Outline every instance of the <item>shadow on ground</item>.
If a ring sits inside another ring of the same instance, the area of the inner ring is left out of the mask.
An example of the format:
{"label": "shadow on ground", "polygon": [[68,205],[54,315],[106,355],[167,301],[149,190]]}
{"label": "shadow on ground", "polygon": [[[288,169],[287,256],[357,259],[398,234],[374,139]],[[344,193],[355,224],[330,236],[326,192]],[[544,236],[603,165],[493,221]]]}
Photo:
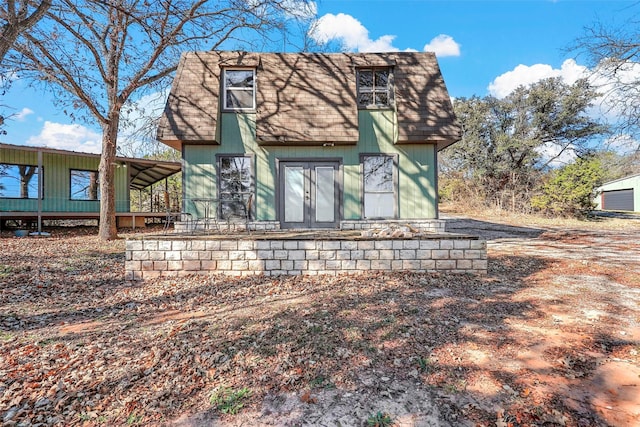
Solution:
{"label": "shadow on ground", "polygon": [[[562,289],[540,278],[553,270],[556,259],[507,253],[490,257],[488,277],[482,278],[464,275],[392,274],[307,278],[263,278],[193,277],[150,281],[130,287],[121,280],[123,256],[99,248],[74,245],[51,252],[29,251],[30,241],[15,243],[10,253],[0,252],[0,264],[14,268],[3,279],[0,303],[0,349],[4,362],[0,368],[0,404],[4,423],[194,425],[299,425],[362,425],[377,412],[388,413],[401,423],[421,425],[632,425],[638,387],[622,386],[617,376],[623,367],[633,374],[639,362],[631,356],[640,346],[636,335],[621,335],[632,312],[624,313],[614,298],[607,302],[605,286],[601,305],[580,305],[587,300],[580,283]],[[223,415],[208,402],[213,389],[224,386],[236,390],[246,387],[253,392],[238,415]],[[509,232],[525,239],[540,236],[542,230],[509,226]],[[498,228],[475,220],[473,227]]]}
{"label": "shadow on ground", "polygon": [[536,238],[546,231],[540,228],[509,225],[468,218],[446,218],[446,232],[474,235],[479,236],[485,239],[490,240],[502,238],[519,238],[523,239]]}

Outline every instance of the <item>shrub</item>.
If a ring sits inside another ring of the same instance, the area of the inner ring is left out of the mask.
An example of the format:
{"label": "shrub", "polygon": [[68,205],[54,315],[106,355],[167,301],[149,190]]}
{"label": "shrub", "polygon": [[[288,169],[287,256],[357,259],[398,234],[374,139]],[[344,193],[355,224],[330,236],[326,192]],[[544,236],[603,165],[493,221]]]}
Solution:
{"label": "shrub", "polygon": [[601,184],[604,173],[600,160],[593,158],[578,159],[573,163],[551,172],[548,178],[541,187],[540,193],[532,198],[531,203],[533,208],[546,213],[567,216],[579,216],[586,211],[594,208],[595,189]]}

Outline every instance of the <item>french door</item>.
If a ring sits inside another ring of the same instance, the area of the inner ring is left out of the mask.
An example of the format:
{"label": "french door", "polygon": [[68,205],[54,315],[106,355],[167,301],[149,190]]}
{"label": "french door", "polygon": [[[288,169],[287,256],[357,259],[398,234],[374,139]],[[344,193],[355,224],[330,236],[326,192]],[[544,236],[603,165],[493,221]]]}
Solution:
{"label": "french door", "polygon": [[336,228],[339,224],[340,207],[339,186],[339,163],[330,161],[281,161],[279,173],[280,187],[280,216],[281,228]]}

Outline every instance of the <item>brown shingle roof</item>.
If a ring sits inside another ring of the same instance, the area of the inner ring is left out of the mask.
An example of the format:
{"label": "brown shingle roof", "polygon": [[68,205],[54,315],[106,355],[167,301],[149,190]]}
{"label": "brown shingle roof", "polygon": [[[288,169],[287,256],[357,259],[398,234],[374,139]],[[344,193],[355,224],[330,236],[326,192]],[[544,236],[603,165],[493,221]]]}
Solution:
{"label": "brown shingle roof", "polygon": [[175,79],[158,131],[158,139],[177,149],[182,142],[219,143],[218,123],[221,68],[235,66],[256,68],[256,140],[262,144],[286,143],[305,144],[320,144],[329,142],[337,144],[355,144],[358,140],[358,108],[356,102],[356,68],[368,66],[392,66],[394,70],[395,98],[398,126],[398,143],[437,143],[440,149],[458,140],[461,132],[455,121],[450,100],[435,57],[432,53],[401,52],[385,53],[352,53],[330,54],[300,53],[292,54],[229,52],[189,52],[182,56]]}

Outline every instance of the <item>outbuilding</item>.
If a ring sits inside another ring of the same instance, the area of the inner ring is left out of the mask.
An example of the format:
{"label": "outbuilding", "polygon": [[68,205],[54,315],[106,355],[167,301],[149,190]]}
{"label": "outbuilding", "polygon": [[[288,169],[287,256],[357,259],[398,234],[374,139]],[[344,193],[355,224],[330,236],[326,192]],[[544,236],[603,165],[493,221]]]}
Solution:
{"label": "outbuilding", "polygon": [[[36,222],[40,225],[42,220],[72,220],[83,219],[98,220],[100,213],[100,197],[98,176],[99,154],[86,153],[42,147],[33,147],[0,143],[0,228],[8,221]],[[144,213],[141,208],[132,212],[131,199],[131,190],[141,191],[181,171],[181,164],[177,162],[117,157],[115,177],[116,211],[118,227],[144,226],[146,219],[166,218],[168,206],[152,205],[150,211]]]}
{"label": "outbuilding", "polygon": [[596,198],[597,209],[601,210],[620,211],[631,211],[640,212],[640,174],[635,174],[603,184],[599,189],[600,195]]}

